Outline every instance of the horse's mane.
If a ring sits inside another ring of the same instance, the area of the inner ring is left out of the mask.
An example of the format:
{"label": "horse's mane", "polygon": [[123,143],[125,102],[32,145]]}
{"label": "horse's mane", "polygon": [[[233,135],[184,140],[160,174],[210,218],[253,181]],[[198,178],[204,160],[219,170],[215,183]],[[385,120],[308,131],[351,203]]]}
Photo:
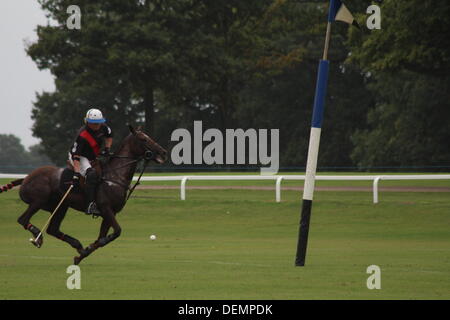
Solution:
{"label": "horse's mane", "polygon": [[132,135],[131,133],[129,134],[124,138],[122,140],[120,144],[115,153],[119,153],[124,147],[125,146]]}

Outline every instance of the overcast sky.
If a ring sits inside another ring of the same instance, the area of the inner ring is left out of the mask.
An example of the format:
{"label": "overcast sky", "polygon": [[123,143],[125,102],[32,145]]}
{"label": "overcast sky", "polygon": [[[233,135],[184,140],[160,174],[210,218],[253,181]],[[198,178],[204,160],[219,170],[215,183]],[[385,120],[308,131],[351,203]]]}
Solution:
{"label": "overcast sky", "polygon": [[26,148],[41,141],[33,137],[31,130],[32,124],[31,115],[32,103],[35,99],[36,92],[49,91],[54,91],[54,83],[53,78],[49,71],[40,71],[32,60],[26,55],[24,41],[37,41],[36,30],[37,25],[47,25],[47,19],[36,0],[0,0],[0,84],[0,134],[13,134],[19,137]]}

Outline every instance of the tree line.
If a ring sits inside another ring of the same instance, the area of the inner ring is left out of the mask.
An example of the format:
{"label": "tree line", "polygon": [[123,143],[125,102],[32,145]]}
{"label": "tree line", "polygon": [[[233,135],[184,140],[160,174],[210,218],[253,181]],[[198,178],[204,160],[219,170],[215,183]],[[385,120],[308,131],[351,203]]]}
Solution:
{"label": "tree line", "polygon": [[[96,106],[104,112],[117,137],[127,135],[127,123],[140,124],[165,147],[171,148],[170,134],[177,128],[192,130],[194,120],[201,120],[205,128],[280,128],[280,167],[305,167],[318,61],[322,54],[329,1],[317,2],[293,0],[135,0],[78,0],[77,4],[81,10],[81,30],[70,30],[66,27],[68,0],[40,0],[41,7],[54,22],[37,28],[38,40],[25,49],[40,69],[48,69],[55,77],[56,91],[37,94],[32,113],[33,135],[41,139],[43,151],[55,163],[64,165],[68,150],[87,110]],[[366,10],[371,1],[350,2],[346,4],[363,27],[359,30],[340,23],[333,23],[329,57],[331,66],[318,167],[357,167],[361,169],[395,166],[415,166],[443,168],[450,166],[450,102],[450,59],[449,28],[450,2],[443,0],[386,0],[381,3],[382,29],[370,31],[365,28]]]}
{"label": "tree line", "polygon": [[51,160],[44,154],[44,150],[40,144],[36,144],[29,147],[27,151],[17,136],[10,134],[0,134],[0,173],[15,173],[30,172],[37,167],[52,164]]}

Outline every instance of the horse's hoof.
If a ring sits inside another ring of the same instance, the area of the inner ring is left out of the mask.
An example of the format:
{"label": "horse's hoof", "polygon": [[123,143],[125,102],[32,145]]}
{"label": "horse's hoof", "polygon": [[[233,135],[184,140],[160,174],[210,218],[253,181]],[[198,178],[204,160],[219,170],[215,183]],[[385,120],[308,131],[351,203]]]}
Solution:
{"label": "horse's hoof", "polygon": [[81,261],[82,259],[79,255],[78,257],[74,257],[74,265],[78,265]]}

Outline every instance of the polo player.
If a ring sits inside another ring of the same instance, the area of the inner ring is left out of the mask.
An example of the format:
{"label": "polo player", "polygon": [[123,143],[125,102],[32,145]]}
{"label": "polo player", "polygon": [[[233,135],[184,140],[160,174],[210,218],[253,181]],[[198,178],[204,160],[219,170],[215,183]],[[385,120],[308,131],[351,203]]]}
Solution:
{"label": "polo player", "polygon": [[[87,201],[87,205],[85,213],[96,215],[100,214],[95,201],[96,189],[99,179],[98,175],[94,167],[92,167],[92,162],[100,155],[110,157],[112,154],[110,150],[113,140],[112,130],[105,124],[106,120],[100,110],[96,109],[91,109],[87,111],[84,121],[85,125],[79,129],[77,136],[69,153],[69,162],[74,166],[74,174],[72,180],[73,186],[79,186],[79,180],[82,175],[86,178],[86,182],[85,193]],[[104,148],[102,152],[100,151],[104,144]]]}

